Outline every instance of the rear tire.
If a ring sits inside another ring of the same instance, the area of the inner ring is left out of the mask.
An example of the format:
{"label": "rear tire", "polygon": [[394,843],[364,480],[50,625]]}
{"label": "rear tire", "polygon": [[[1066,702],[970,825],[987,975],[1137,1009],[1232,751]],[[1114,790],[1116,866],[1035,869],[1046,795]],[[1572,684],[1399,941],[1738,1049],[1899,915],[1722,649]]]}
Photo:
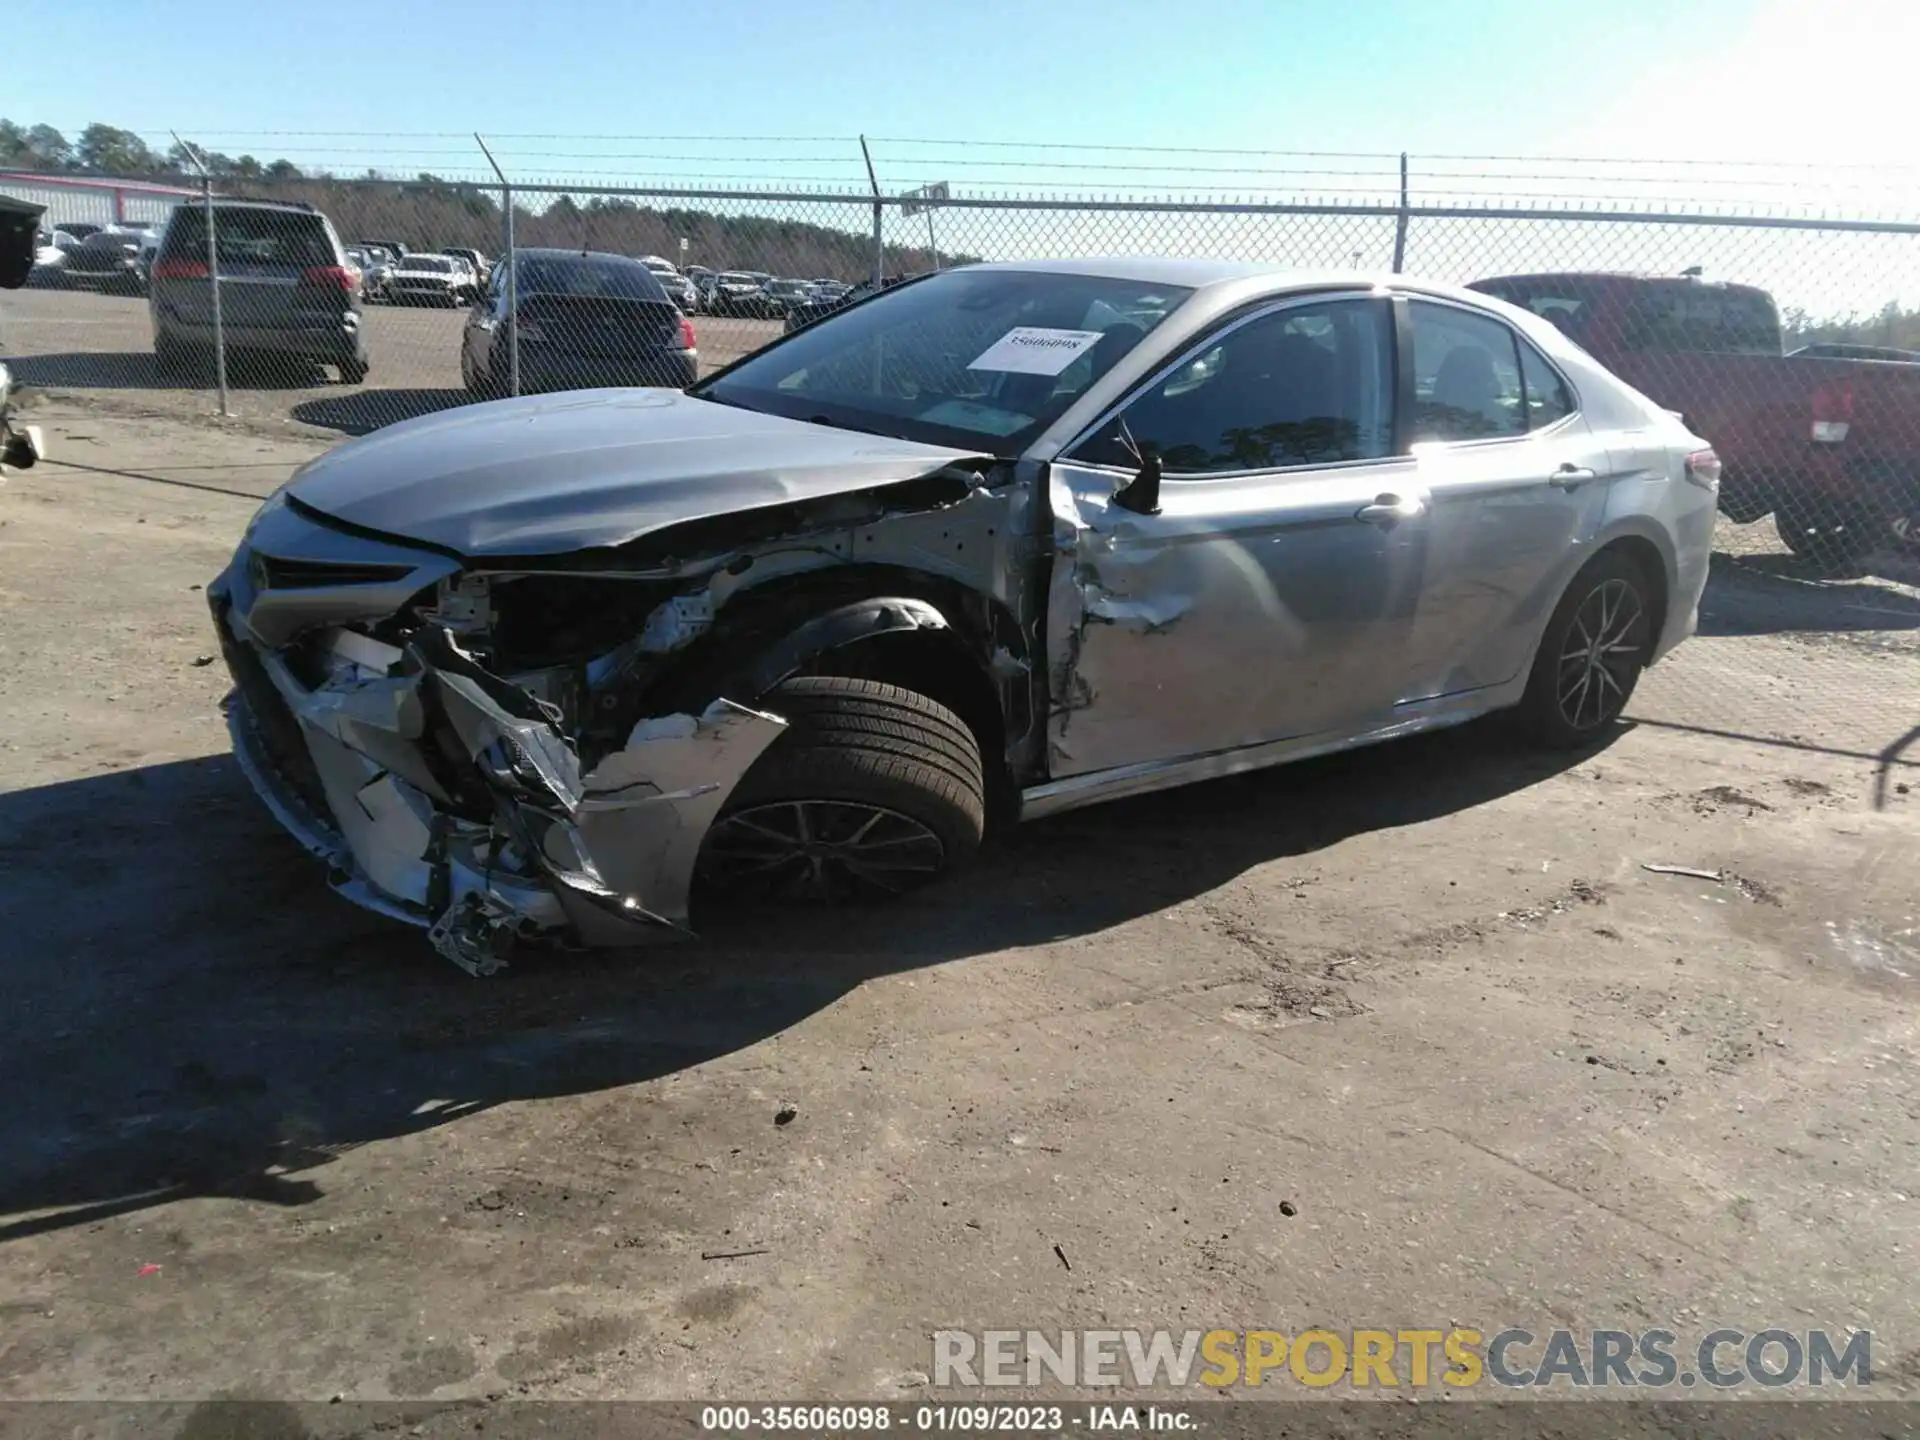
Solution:
{"label": "rear tire", "polygon": [[1831,504],[1814,506],[1787,506],[1775,511],[1775,527],[1781,542],[1795,555],[1828,572],[1848,571],[1878,544],[1878,527],[1870,524],[1862,506],[1858,515],[1849,515],[1839,507]]}
{"label": "rear tire", "polygon": [[357,385],[367,378],[367,371],[373,368],[363,359],[340,361],[340,384],[345,385]]}
{"label": "rear tire", "polygon": [[747,772],[704,841],[699,871],[706,884],[723,892],[815,903],[877,898],[914,888],[948,873],[972,857],[984,834],[986,805],[982,761],[976,736],[956,714],[922,694],[883,682],[842,676],[803,676],[787,680],[763,697],[766,708],[788,720],[788,728]]}
{"label": "rear tire", "polygon": [[1628,702],[1652,649],[1653,589],[1642,568],[1620,552],[1604,551],[1579,572],[1563,596],[1545,630],[1515,719],[1529,738],[1551,749],[1573,749],[1592,743],[1612,727]]}

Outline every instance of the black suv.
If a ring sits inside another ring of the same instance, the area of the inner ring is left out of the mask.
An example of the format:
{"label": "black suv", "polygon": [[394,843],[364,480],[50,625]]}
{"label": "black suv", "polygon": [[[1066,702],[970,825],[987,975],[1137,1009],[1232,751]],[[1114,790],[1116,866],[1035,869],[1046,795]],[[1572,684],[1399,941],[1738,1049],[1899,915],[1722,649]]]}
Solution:
{"label": "black suv", "polygon": [[[308,205],[217,199],[213,204],[222,321],[229,358],[240,352],[334,365],[345,383],[360,383],[369,370],[357,272],[349,267],[342,242],[326,217]],[[156,253],[150,275],[149,298],[156,356],[163,369],[175,372],[202,369],[211,359],[214,333],[206,206],[185,204],[175,209]]]}

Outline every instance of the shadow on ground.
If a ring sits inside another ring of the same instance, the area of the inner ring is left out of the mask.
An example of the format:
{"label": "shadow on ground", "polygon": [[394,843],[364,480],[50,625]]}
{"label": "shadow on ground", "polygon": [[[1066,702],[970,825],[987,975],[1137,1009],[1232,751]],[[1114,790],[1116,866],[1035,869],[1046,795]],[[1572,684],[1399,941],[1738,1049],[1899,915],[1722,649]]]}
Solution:
{"label": "shadow on ground", "polygon": [[[218,382],[211,366],[178,374],[163,371],[152,352],[111,351],[107,352],[62,352],[14,357],[7,362],[19,383],[50,389],[91,390],[173,390],[212,391]],[[281,390],[308,388],[332,383],[331,372],[310,361],[236,353],[229,356],[228,379],[230,388]]]}
{"label": "shadow on ground", "polygon": [[[1748,636],[1781,633],[1848,633],[1868,631],[1902,631],[1920,628],[1920,598],[1867,577],[1834,577],[1789,554],[1735,555],[1717,551],[1712,557],[1708,587],[1702,599],[1699,634],[1711,636]],[[1920,557],[1889,551],[1874,558],[1872,574],[1909,584],[1920,583]]]}
{"label": "shadow on ground", "polygon": [[963,877],[881,909],[713,917],[701,942],[641,952],[527,956],[506,976],[474,982],[431,953],[420,933],[356,910],[326,892],[319,871],[267,819],[226,755],[91,777],[0,797],[0,975],[9,997],[0,1024],[0,1082],[15,1101],[0,1113],[0,1241],[193,1196],[222,1195],[293,1207],[319,1198],[326,1162],[343,1151],[505,1103],[643,1082],[752,1045],[805,1019],[873,976],[1099,931],[1213,889],[1259,864],[1322,850],[1349,836],[1447,814],[1537,783],[1570,764],[1568,757],[1519,754],[1497,729],[1478,727],[1134,800],[1024,826]]}
{"label": "shadow on ground", "polygon": [[294,421],[351,435],[362,435],[399,421],[471,403],[477,398],[463,389],[429,388],[382,388],[370,386],[296,404],[290,413]]}

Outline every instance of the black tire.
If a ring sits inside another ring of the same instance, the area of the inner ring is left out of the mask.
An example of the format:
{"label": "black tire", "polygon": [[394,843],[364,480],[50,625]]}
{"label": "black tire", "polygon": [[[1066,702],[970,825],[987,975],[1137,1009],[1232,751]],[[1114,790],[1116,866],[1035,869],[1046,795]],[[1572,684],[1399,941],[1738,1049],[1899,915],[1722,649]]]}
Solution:
{"label": "black tire", "polygon": [[985,829],[985,787],[978,741],[962,719],[925,695],[879,681],[843,676],[805,676],[788,679],[765,696],[760,705],[787,720],[788,728],[746,773],[704,841],[699,872],[709,887],[731,893],[813,902],[875,898],[915,888],[963,865],[978,849]]}
{"label": "black tire", "polygon": [[1881,527],[1872,523],[1863,506],[1855,515],[1836,505],[1785,506],[1775,511],[1775,529],[1781,541],[1795,556],[1805,559],[1824,571],[1839,572],[1850,570],[1878,545]]}
{"label": "black tire", "polygon": [[1516,718],[1526,735],[1548,748],[1569,749],[1591,744],[1612,727],[1629,701],[1657,637],[1652,632],[1654,588],[1638,564],[1618,551],[1604,551],[1580,571],[1561,599],[1543,635]]}
{"label": "black tire", "polygon": [[364,382],[370,370],[370,363],[363,357],[355,357],[336,363],[342,384],[356,385]]}

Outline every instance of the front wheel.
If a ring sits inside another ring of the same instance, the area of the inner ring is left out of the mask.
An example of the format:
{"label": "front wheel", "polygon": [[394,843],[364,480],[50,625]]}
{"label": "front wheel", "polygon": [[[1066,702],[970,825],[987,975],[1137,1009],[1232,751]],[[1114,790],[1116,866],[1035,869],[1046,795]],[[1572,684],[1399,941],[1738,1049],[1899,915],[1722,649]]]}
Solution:
{"label": "front wheel", "polygon": [[369,372],[369,362],[365,359],[356,357],[339,362],[338,367],[342,383],[351,385],[363,383]]}
{"label": "front wheel", "polygon": [[766,709],[787,719],[788,727],[747,773],[703,842],[700,878],[720,892],[810,903],[855,901],[898,894],[948,873],[975,854],[985,829],[985,789],[980,748],[971,730],[956,714],[924,695],[883,682],[842,676],[806,676],[786,680],[763,699]]}
{"label": "front wheel", "polygon": [[1650,582],[1637,564],[1618,552],[1604,552],[1587,565],[1570,585],[1546,627],[1517,716],[1524,729],[1540,743],[1553,748],[1574,748],[1590,743],[1618,720],[1631,696],[1652,649]]}

